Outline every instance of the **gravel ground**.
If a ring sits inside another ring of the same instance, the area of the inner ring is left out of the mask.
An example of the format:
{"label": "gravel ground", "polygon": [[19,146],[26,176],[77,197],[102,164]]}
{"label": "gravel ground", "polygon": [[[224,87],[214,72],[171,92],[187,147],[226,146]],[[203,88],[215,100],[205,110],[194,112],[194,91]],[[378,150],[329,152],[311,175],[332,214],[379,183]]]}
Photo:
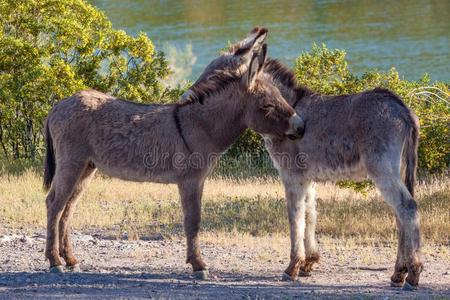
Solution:
{"label": "gravel ground", "polygon": [[215,245],[211,242],[202,243],[205,260],[210,265],[210,279],[205,281],[195,280],[191,275],[189,266],[184,263],[185,251],[184,240],[178,238],[169,240],[157,236],[154,240],[138,241],[117,241],[94,235],[74,234],[75,252],[82,263],[80,273],[51,274],[47,272],[47,264],[44,258],[45,237],[43,233],[24,235],[19,232],[12,235],[0,235],[0,299],[44,299],[53,298],[76,299],[148,298],[165,299],[179,298],[183,299],[224,298],[230,299],[315,298],[374,298],[378,299],[417,298],[450,298],[450,259],[447,253],[427,256],[420,289],[411,292],[389,287],[389,278],[395,257],[395,249],[390,246],[381,246],[357,250],[353,249],[350,254],[325,246],[321,245],[322,259],[312,277],[301,278],[299,282],[280,282],[281,274],[288,262],[285,254],[281,255],[269,245],[250,249],[233,245]]}

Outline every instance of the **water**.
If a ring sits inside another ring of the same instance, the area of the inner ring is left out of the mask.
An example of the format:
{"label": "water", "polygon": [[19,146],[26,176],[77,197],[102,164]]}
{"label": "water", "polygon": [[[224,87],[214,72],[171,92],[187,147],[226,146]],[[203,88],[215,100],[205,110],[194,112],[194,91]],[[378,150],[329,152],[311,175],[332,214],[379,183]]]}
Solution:
{"label": "water", "polygon": [[[253,1],[235,0],[213,1],[204,0],[190,1],[161,0],[155,1],[91,0],[93,4],[105,12],[115,27],[134,35],[141,31],[146,32],[159,49],[168,49],[172,58],[177,57],[180,52],[188,52],[185,47],[192,47],[192,52],[196,59],[191,71],[188,65],[195,61],[194,56],[181,61],[187,66],[178,66],[182,77],[195,78],[205,66],[229,41],[233,42],[243,37],[255,25],[261,25],[269,28],[269,54],[282,60],[291,65],[301,52],[309,50],[314,42],[318,44],[325,43],[328,47],[346,49],[351,70],[359,74],[373,68],[386,71],[394,67],[407,79],[413,80],[418,79],[427,72],[433,80],[450,81],[450,0],[426,1],[422,0],[376,1],[363,0],[279,1]],[[174,47],[180,51],[174,51]]]}

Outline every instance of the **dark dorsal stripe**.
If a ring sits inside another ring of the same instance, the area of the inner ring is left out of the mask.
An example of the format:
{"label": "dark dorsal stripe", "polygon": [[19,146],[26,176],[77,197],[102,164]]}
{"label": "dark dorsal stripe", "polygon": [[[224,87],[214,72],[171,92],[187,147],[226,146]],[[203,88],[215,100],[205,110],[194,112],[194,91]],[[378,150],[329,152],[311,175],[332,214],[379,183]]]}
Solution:
{"label": "dark dorsal stripe", "polygon": [[181,126],[179,117],[178,113],[181,106],[180,104],[175,104],[174,110],[173,112],[173,116],[177,131],[181,138],[186,148],[190,154],[193,153],[193,152],[188,143],[183,133],[182,127]]}

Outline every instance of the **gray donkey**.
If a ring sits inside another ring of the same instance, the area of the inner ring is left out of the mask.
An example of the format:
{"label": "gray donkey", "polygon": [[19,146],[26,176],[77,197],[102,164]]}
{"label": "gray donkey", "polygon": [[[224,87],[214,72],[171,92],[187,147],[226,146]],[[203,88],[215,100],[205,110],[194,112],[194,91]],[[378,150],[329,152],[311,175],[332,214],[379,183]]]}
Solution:
{"label": "gray donkey", "polygon": [[221,55],[210,63],[193,87],[184,94],[180,103],[169,105],[144,105],[123,100],[92,90],[79,92],[55,105],[48,117],[45,125],[47,154],[45,163],[44,186],[49,192],[46,200],[47,208],[47,241],[45,254],[50,263],[50,272],[63,272],[61,256],[70,270],[79,270],[78,262],[73,253],[69,225],[76,203],[89,180],[97,169],[110,176],[133,181],[146,181],[178,184],[184,215],[184,225],[187,241],[187,263],[191,263],[195,275],[200,278],[207,278],[207,266],[202,260],[198,237],[201,217],[201,199],[204,182],[222,153],[233,143],[246,128],[275,137],[299,138],[303,130],[303,122],[273,84],[260,75],[268,47],[264,43],[267,33],[265,28],[255,28],[247,38],[231,47],[230,51]]}
{"label": "gray donkey", "polygon": [[268,59],[265,64],[264,72],[271,76],[272,81],[279,89],[284,97],[294,108],[305,123],[305,131],[302,139],[294,142],[276,137],[265,137],[265,143],[285,187],[291,235],[291,252],[290,263],[284,274],[284,279],[296,279],[298,275],[309,275],[313,266],[319,259],[315,237],[316,215],[316,206],[314,181],[333,181],[345,179],[363,179],[369,177],[380,191],[384,199],[395,211],[398,230],[398,250],[394,273],[391,278],[392,286],[402,286],[406,289],[417,287],[423,266],[420,255],[419,217],[415,200],[413,199],[416,168],[419,127],[418,120],[414,113],[408,109],[399,97],[385,89],[378,89],[351,95],[327,96],[314,93],[297,84],[294,74],[276,60]]}

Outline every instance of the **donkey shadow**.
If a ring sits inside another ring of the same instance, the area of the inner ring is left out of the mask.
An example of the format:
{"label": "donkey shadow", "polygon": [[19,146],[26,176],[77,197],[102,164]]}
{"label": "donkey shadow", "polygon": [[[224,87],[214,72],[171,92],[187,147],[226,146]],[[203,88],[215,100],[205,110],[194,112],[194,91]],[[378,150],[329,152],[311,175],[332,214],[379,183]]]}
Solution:
{"label": "donkey shadow", "polygon": [[221,277],[204,281],[197,281],[189,273],[164,273],[160,274],[144,273],[123,274],[119,273],[76,273],[54,274],[43,272],[5,272],[0,274],[0,299],[7,298],[22,299],[43,299],[60,297],[87,298],[181,298],[185,299],[212,298],[287,298],[342,298],[367,297],[371,298],[390,297],[415,297],[438,296],[431,288],[421,286],[418,292],[407,292],[383,284],[377,285],[327,285],[293,282],[282,282],[273,276],[246,276],[241,274],[217,272]]}

